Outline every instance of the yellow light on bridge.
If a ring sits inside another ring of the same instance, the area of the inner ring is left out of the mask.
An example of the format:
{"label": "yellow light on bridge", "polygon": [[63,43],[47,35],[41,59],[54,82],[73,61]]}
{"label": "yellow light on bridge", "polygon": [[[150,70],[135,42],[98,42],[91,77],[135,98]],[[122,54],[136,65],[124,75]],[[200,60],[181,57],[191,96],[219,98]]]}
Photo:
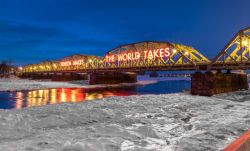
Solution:
{"label": "yellow light on bridge", "polygon": [[89,60],[90,64],[92,61],[90,58]]}
{"label": "yellow light on bridge", "polygon": [[185,52],[186,55],[189,55],[189,52]]}
{"label": "yellow light on bridge", "polygon": [[56,64],[53,64],[53,67],[57,67]]}
{"label": "yellow light on bridge", "polygon": [[243,46],[248,46],[248,44],[249,44],[247,40],[244,40],[242,43]]}
{"label": "yellow light on bridge", "polygon": [[178,51],[175,49],[173,49],[173,53],[176,53]]}

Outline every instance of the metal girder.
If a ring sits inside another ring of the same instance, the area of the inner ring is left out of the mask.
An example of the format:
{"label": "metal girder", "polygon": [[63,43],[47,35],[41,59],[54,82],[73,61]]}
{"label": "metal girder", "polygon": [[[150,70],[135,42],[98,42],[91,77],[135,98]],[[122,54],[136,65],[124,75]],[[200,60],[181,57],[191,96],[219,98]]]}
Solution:
{"label": "metal girder", "polygon": [[[119,46],[112,50],[107,53],[104,58],[105,66],[107,68],[118,68],[137,67],[141,67],[162,66],[168,66],[174,68],[174,66],[187,65],[192,65],[194,69],[197,69],[199,64],[208,64],[210,61],[205,57],[193,48],[191,47],[173,43],[164,42],[146,41],[147,42],[142,42],[131,44]],[[151,52],[166,48],[167,47],[168,47],[170,53],[168,57],[155,57],[157,58],[152,57],[150,58],[143,55],[150,52],[151,50]],[[127,54],[134,53],[137,52],[142,56],[138,59],[134,59],[127,61],[128,60],[122,61],[116,58],[118,56],[122,54]],[[113,62],[108,61],[108,60],[110,56],[116,56],[113,58],[115,58]],[[145,53],[144,53],[145,51],[149,51]]]}
{"label": "metal girder", "polygon": [[[222,50],[212,61],[209,60],[195,49],[191,47],[173,43],[166,42],[152,41],[148,41],[135,43],[126,45],[122,45],[113,49],[107,53],[103,58],[95,56],[77,55],[69,56],[62,59],[58,61],[46,61],[36,64],[32,64],[24,66],[22,71],[23,73],[44,72],[88,72],[101,71],[99,72],[108,71],[129,71],[152,70],[196,70],[200,69],[204,70],[217,69],[250,69],[250,26],[238,32]],[[121,57],[125,53],[125,59]]]}
{"label": "metal girder", "polygon": [[[36,64],[31,64],[24,67],[22,72],[26,73],[41,72],[69,72],[74,71],[85,72],[98,71],[121,70],[127,71],[136,70],[162,70],[160,69],[169,70],[185,69],[192,70],[197,70],[201,66],[207,65],[211,62],[195,49],[191,47],[173,43],[163,42],[149,41],[141,42],[125,45],[120,46],[108,52],[103,58],[95,56],[78,55],[74,55],[66,57],[58,61],[46,61]],[[112,61],[110,61],[110,56]],[[125,59],[123,55],[125,55]]]}
{"label": "metal girder", "polygon": [[230,41],[222,50],[212,61],[208,68],[208,69],[212,69],[219,66],[224,69],[231,68],[232,68],[233,64],[235,66],[242,66],[250,61],[250,27],[244,29],[239,31]]}
{"label": "metal girder", "polygon": [[36,64],[32,64],[24,66],[22,72],[26,73],[41,72],[59,72],[75,70],[79,71],[87,69],[94,69],[101,64],[101,57],[93,56],[77,55],[73,55],[64,58],[58,61],[46,61]]}
{"label": "metal girder", "polygon": [[186,46],[179,44],[174,44],[173,42],[174,49],[178,50],[177,51],[177,53],[181,54],[181,56],[187,59],[188,59],[191,64],[207,64],[211,62],[204,56],[192,47]]}

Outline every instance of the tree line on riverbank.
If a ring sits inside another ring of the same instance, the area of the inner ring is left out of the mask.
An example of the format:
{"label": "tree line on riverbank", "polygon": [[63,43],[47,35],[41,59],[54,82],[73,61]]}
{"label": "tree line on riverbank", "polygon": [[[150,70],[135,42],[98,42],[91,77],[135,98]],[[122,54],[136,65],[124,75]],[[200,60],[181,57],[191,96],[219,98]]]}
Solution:
{"label": "tree line on riverbank", "polygon": [[12,66],[11,66],[10,62],[4,61],[3,60],[0,64],[0,78],[6,78],[10,77],[10,76],[12,72],[14,67]]}

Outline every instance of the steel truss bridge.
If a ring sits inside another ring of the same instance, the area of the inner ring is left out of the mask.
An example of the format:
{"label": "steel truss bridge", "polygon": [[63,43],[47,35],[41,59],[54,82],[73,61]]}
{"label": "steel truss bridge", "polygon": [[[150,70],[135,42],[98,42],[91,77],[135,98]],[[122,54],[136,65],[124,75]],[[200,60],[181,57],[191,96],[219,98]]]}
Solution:
{"label": "steel truss bridge", "polygon": [[232,69],[243,70],[250,69],[250,26],[248,28],[241,30],[236,34],[219,54],[212,60],[208,59],[192,47],[174,43],[153,41],[141,42],[120,46],[106,53],[104,57],[80,55],[69,56],[57,61],[46,61],[36,64],[30,64],[23,67],[20,73],[34,73],[69,72],[84,72],[88,73],[93,72],[103,72],[116,71],[120,72],[133,71],[167,70],[205,70]]}

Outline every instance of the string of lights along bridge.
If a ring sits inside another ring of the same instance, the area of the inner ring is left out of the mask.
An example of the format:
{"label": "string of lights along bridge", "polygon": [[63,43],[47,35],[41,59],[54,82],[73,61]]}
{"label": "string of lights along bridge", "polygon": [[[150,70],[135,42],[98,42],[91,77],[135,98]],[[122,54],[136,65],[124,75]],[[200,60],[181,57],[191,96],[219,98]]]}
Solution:
{"label": "string of lights along bridge", "polygon": [[151,41],[141,42],[120,46],[106,53],[104,57],[81,55],[72,55],[56,61],[46,61],[36,64],[30,64],[23,67],[21,73],[34,73],[41,72],[39,73],[50,72],[84,72],[89,73],[93,72],[122,71],[133,71],[168,70],[199,70],[222,69],[240,69],[244,70],[250,68],[250,27],[238,32],[218,55],[212,60],[208,59],[192,47],[174,43]]}

